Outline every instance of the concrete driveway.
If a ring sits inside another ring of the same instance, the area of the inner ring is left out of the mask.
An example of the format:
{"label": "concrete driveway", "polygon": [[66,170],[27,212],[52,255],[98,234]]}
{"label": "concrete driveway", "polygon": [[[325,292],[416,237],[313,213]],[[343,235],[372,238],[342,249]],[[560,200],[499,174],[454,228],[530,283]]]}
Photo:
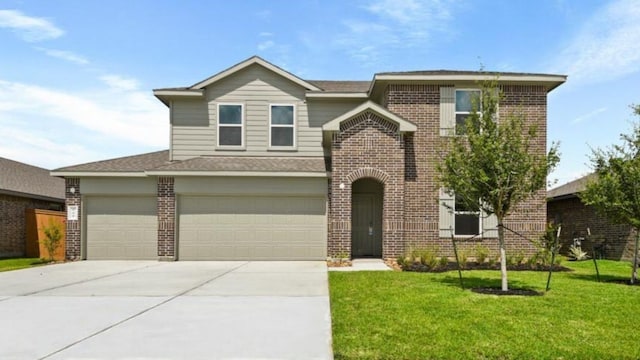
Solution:
{"label": "concrete driveway", "polygon": [[0,273],[0,359],[332,359],[330,313],[326,264],[322,262],[167,262],[145,261],[83,261]]}

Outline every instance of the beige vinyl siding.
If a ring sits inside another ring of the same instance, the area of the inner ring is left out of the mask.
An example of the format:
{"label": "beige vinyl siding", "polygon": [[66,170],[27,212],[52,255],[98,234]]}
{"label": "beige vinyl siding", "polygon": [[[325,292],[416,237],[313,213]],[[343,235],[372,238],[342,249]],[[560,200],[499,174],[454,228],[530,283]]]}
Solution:
{"label": "beige vinyl siding", "polygon": [[[202,106],[196,102],[174,101],[172,111],[172,153],[174,161],[200,156],[225,155],[230,156],[323,156],[321,124],[309,124],[308,110],[305,101],[305,89],[294,83],[258,65],[253,65],[209,86],[206,90],[206,124],[201,122],[203,111]],[[241,150],[216,149],[217,139],[217,103],[244,104],[245,147]],[[269,104],[288,104],[295,105],[296,113],[296,149],[283,151],[269,150]]]}
{"label": "beige vinyl siding", "polygon": [[97,194],[102,195],[157,195],[157,182],[156,178],[82,178],[80,184],[81,191],[83,195],[93,195]]}

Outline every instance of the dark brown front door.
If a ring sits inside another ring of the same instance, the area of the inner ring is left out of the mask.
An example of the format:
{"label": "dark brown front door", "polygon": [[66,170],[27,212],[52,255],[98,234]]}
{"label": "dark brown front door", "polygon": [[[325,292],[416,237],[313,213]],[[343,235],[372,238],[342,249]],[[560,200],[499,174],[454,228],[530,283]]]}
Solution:
{"label": "dark brown front door", "polygon": [[378,258],[382,256],[382,202],[379,194],[371,193],[353,193],[352,198],[352,257],[356,258],[369,257],[373,257]]}

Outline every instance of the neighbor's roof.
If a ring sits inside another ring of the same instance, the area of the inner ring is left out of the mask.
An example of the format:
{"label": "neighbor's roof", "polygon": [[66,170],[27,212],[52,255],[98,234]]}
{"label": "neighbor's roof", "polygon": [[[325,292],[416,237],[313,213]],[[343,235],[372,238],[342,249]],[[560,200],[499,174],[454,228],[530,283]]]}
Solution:
{"label": "neighbor's roof", "polygon": [[52,200],[63,201],[65,197],[65,180],[50,176],[49,170],[0,157],[0,192],[15,195]]}
{"label": "neighbor's roof", "polygon": [[267,173],[290,173],[307,174],[316,173],[322,176],[326,175],[327,169],[324,157],[237,157],[221,156],[199,157],[178,161],[169,161],[169,150],[101,161],[61,168],[51,171],[54,176],[136,176],[159,175],[196,175],[204,173],[236,173],[240,174]]}
{"label": "neighbor's roof", "polygon": [[572,181],[547,191],[547,199],[552,200],[557,200],[565,198],[574,197],[585,189],[586,185],[596,174],[590,174],[580,178]]}

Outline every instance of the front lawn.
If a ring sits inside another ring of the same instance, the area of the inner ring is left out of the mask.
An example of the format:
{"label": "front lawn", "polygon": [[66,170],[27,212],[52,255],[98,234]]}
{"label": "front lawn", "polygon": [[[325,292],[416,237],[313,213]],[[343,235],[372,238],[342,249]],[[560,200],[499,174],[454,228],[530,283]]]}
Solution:
{"label": "front lawn", "polygon": [[[604,283],[597,283],[592,261],[562,263],[576,271],[553,274],[551,290],[542,296],[501,296],[480,294],[459,288],[458,272],[434,273],[386,272],[329,272],[333,336],[335,359],[640,359],[640,343],[637,338],[640,325],[640,286],[629,286],[611,281],[629,279],[631,267],[627,262],[598,261]],[[510,272],[509,286],[527,288],[543,292],[546,284],[547,272]],[[500,286],[500,272],[488,271],[463,271],[465,285],[469,287]]]}
{"label": "front lawn", "polygon": [[0,259],[0,272],[4,271],[15,270],[34,266],[38,266],[47,263],[43,260],[38,258],[12,258],[8,259]]}

